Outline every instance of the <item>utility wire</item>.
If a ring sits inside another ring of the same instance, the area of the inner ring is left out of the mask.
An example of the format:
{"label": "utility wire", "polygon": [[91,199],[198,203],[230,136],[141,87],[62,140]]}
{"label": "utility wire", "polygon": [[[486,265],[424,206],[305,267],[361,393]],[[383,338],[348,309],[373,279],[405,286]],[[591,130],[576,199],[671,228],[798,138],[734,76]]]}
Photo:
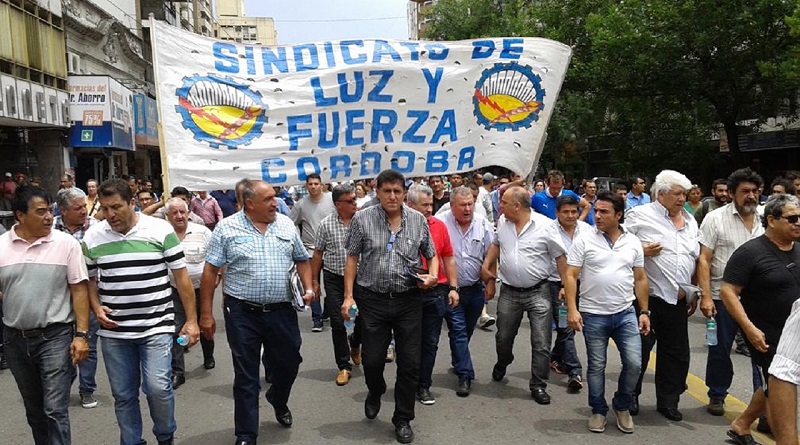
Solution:
{"label": "utility wire", "polygon": [[397,20],[401,19],[405,20],[408,18],[405,16],[398,16],[396,17],[389,17],[367,18],[357,18],[335,19],[292,19],[284,20],[274,19],[274,23],[298,23],[321,22],[353,22],[376,21],[393,20]]}

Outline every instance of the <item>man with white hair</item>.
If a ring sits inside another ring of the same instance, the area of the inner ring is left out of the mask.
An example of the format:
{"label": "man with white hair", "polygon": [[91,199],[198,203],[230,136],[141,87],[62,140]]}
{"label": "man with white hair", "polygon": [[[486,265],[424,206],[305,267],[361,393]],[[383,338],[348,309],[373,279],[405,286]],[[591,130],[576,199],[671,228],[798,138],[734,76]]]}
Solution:
{"label": "man with white hair", "polygon": [[631,208],[626,215],[626,229],[641,240],[644,253],[644,269],[649,281],[649,311],[640,311],[651,318],[651,334],[642,336],[642,365],[632,404],[631,415],[638,414],[638,397],[641,392],[643,376],[647,369],[651,350],[658,340],[658,354],[655,376],[657,411],[672,421],[682,421],[682,414],[677,409],[680,396],[685,390],[685,382],[688,374],[690,358],[688,330],[688,317],[697,308],[697,301],[688,302],[691,298],[681,286],[692,282],[699,253],[699,229],[693,217],[684,208],[686,192],[692,187],[688,177],[674,170],[664,170],[656,176],[652,189],[655,201]]}
{"label": "man with white hair", "polygon": [[[199,297],[200,281],[202,276],[208,245],[212,236],[211,230],[205,226],[188,221],[190,210],[184,199],[177,197],[172,197],[165,203],[165,217],[172,226],[184,251],[188,273],[194,289],[195,296],[197,317],[199,317],[200,301]],[[186,320],[186,315],[178,291],[174,276],[170,273],[170,282],[175,313],[176,339],[172,344],[172,371],[171,378],[173,391],[185,383],[185,373],[184,346],[177,343],[177,338]],[[212,369],[216,366],[213,354],[214,348],[214,340],[201,336],[200,341],[202,348],[205,369]]]}
{"label": "man with white hair", "polygon": [[[74,187],[59,190],[56,199],[56,204],[60,211],[60,215],[54,218],[53,229],[69,234],[79,241],[83,239],[84,235],[89,228],[99,221],[88,215],[86,196],[83,191]],[[90,311],[88,339],[89,352],[87,357],[78,364],[79,378],[79,392],[82,408],[89,409],[96,407],[98,403],[93,394],[97,389],[96,377],[97,361],[97,333],[100,328],[94,313]]]}

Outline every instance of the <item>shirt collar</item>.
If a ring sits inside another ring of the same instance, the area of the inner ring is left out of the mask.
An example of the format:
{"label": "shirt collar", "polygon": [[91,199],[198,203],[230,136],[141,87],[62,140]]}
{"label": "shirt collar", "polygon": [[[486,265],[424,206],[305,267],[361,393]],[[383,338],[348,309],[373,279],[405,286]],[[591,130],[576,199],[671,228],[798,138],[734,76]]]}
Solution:
{"label": "shirt collar", "polygon": [[34,245],[41,243],[47,243],[53,241],[53,228],[47,236],[41,237],[36,240],[32,243],[30,243],[26,240],[22,238],[17,235],[16,230],[19,226],[17,222],[9,231],[12,242],[18,241],[23,242],[27,244]]}
{"label": "shirt collar", "polygon": [[545,187],[544,191],[547,197],[553,198],[557,198],[557,197],[562,195],[564,191],[564,190],[563,186],[562,188],[556,196],[551,195],[549,191],[549,187]]}

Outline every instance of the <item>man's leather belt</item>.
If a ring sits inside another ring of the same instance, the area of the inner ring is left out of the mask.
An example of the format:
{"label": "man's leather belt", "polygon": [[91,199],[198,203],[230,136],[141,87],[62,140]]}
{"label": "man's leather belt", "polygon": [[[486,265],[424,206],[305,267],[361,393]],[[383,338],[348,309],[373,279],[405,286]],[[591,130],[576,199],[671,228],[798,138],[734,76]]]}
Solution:
{"label": "man's leather belt", "polygon": [[270,312],[285,309],[292,309],[292,304],[289,302],[267,303],[263,304],[251,302],[228,295],[223,295],[227,298],[244,309],[251,312]]}
{"label": "man's leather belt", "polygon": [[506,287],[516,292],[521,293],[526,293],[534,291],[538,289],[543,285],[549,281],[545,279],[532,286],[524,288],[513,286],[503,282],[501,286]]}

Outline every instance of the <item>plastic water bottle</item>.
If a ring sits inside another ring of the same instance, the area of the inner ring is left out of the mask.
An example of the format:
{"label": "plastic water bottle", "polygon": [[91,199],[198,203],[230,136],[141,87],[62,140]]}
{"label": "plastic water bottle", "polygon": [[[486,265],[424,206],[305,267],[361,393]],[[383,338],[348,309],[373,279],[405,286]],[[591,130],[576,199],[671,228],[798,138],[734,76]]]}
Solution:
{"label": "plastic water bottle", "polygon": [[707,345],[710,346],[715,346],[718,344],[717,331],[717,325],[715,320],[712,316],[707,319],[706,329]]}
{"label": "plastic water bottle", "polygon": [[177,343],[182,346],[186,346],[190,343],[190,339],[188,335],[189,334],[181,334],[176,340]]}
{"label": "plastic water bottle", "polygon": [[567,315],[568,311],[564,300],[562,299],[558,307],[558,327],[563,329],[568,327],[567,319]]}
{"label": "plastic water bottle", "polygon": [[352,333],[354,328],[355,323],[355,319],[358,315],[358,309],[355,303],[350,306],[348,311],[349,319],[344,321],[345,327],[348,333]]}

